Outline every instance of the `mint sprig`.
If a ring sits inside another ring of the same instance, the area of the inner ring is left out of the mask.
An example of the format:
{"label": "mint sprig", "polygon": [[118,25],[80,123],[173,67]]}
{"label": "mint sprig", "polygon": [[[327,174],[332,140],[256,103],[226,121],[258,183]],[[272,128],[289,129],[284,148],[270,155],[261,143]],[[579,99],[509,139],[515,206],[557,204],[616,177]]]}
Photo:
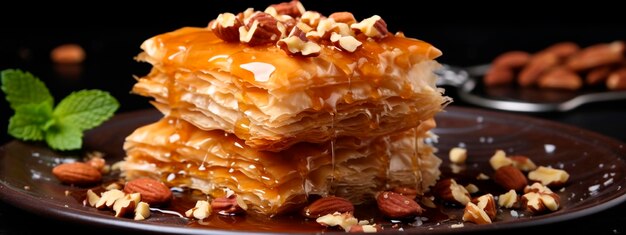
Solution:
{"label": "mint sprig", "polygon": [[44,83],[30,73],[28,72],[23,72],[20,70],[8,69],[1,72],[0,74],[2,82],[2,90],[6,95],[6,99],[10,104],[12,109],[16,110],[18,108],[23,105],[36,104],[44,102],[52,106],[54,102],[53,98]]}
{"label": "mint sprig", "polygon": [[66,97],[55,107],[53,98],[43,82],[28,72],[12,69],[8,69],[0,72],[2,84],[1,89],[6,95],[6,99],[15,113],[9,121],[8,133],[18,139],[30,141],[45,140],[50,147],[57,150],[72,150],[81,148],[83,132],[99,125],[110,118],[119,107],[118,101],[107,92],[98,90],[83,90],[73,93]]}

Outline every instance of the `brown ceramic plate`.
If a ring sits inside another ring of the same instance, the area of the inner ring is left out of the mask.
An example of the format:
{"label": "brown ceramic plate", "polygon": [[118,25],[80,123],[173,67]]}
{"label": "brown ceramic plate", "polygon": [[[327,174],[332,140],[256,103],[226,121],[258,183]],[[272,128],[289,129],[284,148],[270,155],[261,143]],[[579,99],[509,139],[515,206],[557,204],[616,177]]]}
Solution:
{"label": "brown ceramic plate", "polygon": [[[435,131],[439,138],[438,142],[439,154],[444,160],[441,168],[445,177],[452,177],[463,183],[474,183],[484,191],[496,194],[504,192],[489,181],[476,180],[478,173],[493,174],[487,161],[496,149],[502,149],[511,154],[528,155],[536,164],[565,169],[571,176],[568,184],[563,188],[556,189],[561,198],[561,209],[552,213],[533,216],[523,211],[501,210],[495,223],[486,225],[465,224],[463,228],[452,228],[451,225],[459,223],[463,208],[441,207],[437,209],[429,209],[431,215],[436,214],[437,219],[432,217],[424,221],[410,221],[401,225],[405,231],[420,233],[441,233],[495,230],[505,228],[514,228],[534,226],[577,218],[604,210],[625,201],[626,179],[626,150],[624,144],[599,134],[560,124],[521,116],[471,109],[448,107],[447,111],[438,115],[438,127]],[[219,221],[218,227],[203,227],[171,214],[155,213],[146,221],[138,222],[128,219],[114,218],[110,211],[101,211],[81,205],[83,189],[61,185],[51,174],[51,168],[60,162],[80,156],[82,152],[62,153],[51,151],[42,144],[14,141],[0,147],[0,199],[28,211],[46,216],[87,224],[101,225],[124,229],[163,233],[198,234],[217,234],[232,233],[234,229],[246,227],[247,232],[295,232],[300,229],[304,232],[324,231],[310,222],[305,223],[287,219],[276,220],[213,218],[213,222]],[[146,110],[119,115],[103,125],[85,134],[85,150],[98,150],[106,153],[108,162],[120,161],[124,156],[122,148],[123,138],[138,126],[152,122],[161,117],[155,110]],[[453,174],[447,158],[448,149],[459,145],[467,147],[470,156],[458,174]],[[391,230],[389,222],[379,217],[377,222],[387,226],[387,231]],[[178,193],[178,199],[186,196]],[[116,176],[109,176],[110,181]]]}

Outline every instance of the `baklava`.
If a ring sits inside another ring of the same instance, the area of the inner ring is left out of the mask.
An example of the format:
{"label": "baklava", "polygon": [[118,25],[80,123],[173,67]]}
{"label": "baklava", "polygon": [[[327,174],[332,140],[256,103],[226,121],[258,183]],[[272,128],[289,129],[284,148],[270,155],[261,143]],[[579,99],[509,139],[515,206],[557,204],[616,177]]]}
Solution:
{"label": "baklava", "polygon": [[434,148],[424,142],[434,125],[434,117],[450,101],[435,84],[437,76],[432,72],[440,66],[435,60],[442,52],[426,42],[388,32],[386,22],[378,15],[358,22],[349,12],[338,12],[326,17],[317,12],[305,10],[299,1],[271,5],[264,12],[248,9],[238,14],[222,13],[205,28],[186,27],[148,39],[141,46],[143,52],[136,58],[153,66],[149,74],[139,79],[132,91],[137,94],[154,98],[152,102],[165,116],[161,121],[140,128],[127,138],[124,148],[128,156],[122,168],[124,175],[129,179],[145,176],[161,179],[168,185],[196,189],[216,198],[228,189],[242,196],[255,213],[270,215],[279,214],[301,206],[310,195],[340,195],[356,203],[366,202],[378,192],[392,187],[405,186],[416,188],[421,195],[438,180],[440,160],[434,156]]}
{"label": "baklava", "polygon": [[308,195],[332,195],[344,197],[358,205],[373,198],[376,193],[390,187],[415,187],[420,195],[437,182],[440,173],[438,169],[441,160],[434,155],[432,147],[423,143],[423,136],[416,136],[417,132],[410,130],[364,141],[353,137],[344,137],[322,144],[306,143],[302,142],[280,152],[260,151],[248,146],[234,135],[220,130],[204,131],[183,120],[167,117],[157,122],[140,128],[128,137],[124,146],[128,156],[123,167],[126,177],[130,179],[144,177],[160,179],[169,186],[196,189],[214,197],[223,196],[226,191],[231,191],[243,198],[252,213],[270,215],[280,214],[305,205]]}

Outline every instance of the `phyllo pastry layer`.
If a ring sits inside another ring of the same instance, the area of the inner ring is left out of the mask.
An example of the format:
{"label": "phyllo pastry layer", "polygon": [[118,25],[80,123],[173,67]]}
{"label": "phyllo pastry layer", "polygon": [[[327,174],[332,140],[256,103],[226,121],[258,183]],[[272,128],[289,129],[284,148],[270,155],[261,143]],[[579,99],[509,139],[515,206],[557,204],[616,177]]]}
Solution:
{"label": "phyllo pastry layer", "polygon": [[[317,39],[319,50],[316,56],[297,56],[287,52],[275,43],[255,45],[225,41],[212,28],[191,28],[187,27],[148,39],[142,45],[143,52],[137,58],[154,66],[148,76],[139,79],[132,91],[138,94],[155,98],[155,105],[166,114],[179,117],[204,130],[223,130],[242,139],[251,147],[272,151],[279,151],[299,142],[323,143],[335,137],[348,136],[364,139],[385,135],[415,127],[421,122],[432,118],[449,101],[435,85],[436,76],[432,72],[440,66],[434,59],[441,55],[440,51],[426,42],[388,33],[380,38],[373,38],[353,30],[345,34],[360,44],[353,52],[349,51],[328,39]],[[310,25],[310,32],[319,32],[321,26],[343,28],[331,18],[322,18],[315,29]],[[306,27],[301,18],[295,28]],[[249,15],[250,22],[257,15],[266,13],[259,12]],[[282,40],[289,39],[287,31]]]}
{"label": "phyllo pastry layer", "polygon": [[159,179],[171,187],[179,187],[197,189],[215,198],[231,190],[244,199],[251,213],[270,215],[280,214],[304,206],[309,195],[334,195],[346,198],[357,204],[371,200],[377,192],[396,187],[409,187],[417,189],[419,194],[426,192],[437,180],[440,173],[438,169],[441,160],[433,155],[434,148],[424,143],[427,129],[413,129],[364,141],[356,138],[345,137],[319,144],[299,143],[279,153],[257,150],[245,145],[244,141],[231,134],[219,130],[203,131],[181,119],[171,118],[164,118],[160,121],[139,128],[127,138],[124,148],[127,152],[127,157],[122,165],[123,175],[128,179],[147,177]]}

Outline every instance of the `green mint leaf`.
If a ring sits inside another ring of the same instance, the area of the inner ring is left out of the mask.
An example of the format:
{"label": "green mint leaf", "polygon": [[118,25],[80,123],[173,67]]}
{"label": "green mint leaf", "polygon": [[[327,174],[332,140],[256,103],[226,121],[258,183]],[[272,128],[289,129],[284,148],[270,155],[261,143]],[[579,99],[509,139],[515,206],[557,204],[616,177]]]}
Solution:
{"label": "green mint leaf", "polygon": [[54,100],[43,82],[31,74],[20,70],[9,69],[0,72],[1,88],[15,113],[9,122],[8,133],[17,139],[28,140],[45,140],[50,147],[57,150],[71,150],[81,148],[82,144],[83,131],[99,125],[106,120],[110,118],[119,107],[118,101],[108,93],[100,90],[84,90],[73,93],[63,99],[53,110]]}
{"label": "green mint leaf", "polygon": [[45,103],[51,107],[53,106],[54,101],[47,88],[43,82],[28,72],[23,72],[20,70],[8,69],[1,72],[0,73],[2,84],[1,89],[6,95],[6,99],[10,104],[11,108],[15,110],[19,107],[26,104],[36,104]]}
{"label": "green mint leaf", "polygon": [[51,125],[52,117],[52,107],[45,102],[37,104],[24,104],[17,108],[15,115],[10,118],[9,122],[8,133],[15,138],[23,140],[44,140],[44,133],[47,127]]}
{"label": "green mint leaf", "polygon": [[76,127],[59,123],[57,123],[49,127],[45,134],[45,139],[48,145],[52,148],[58,150],[71,150],[80,149],[82,145],[82,131]]}
{"label": "green mint leaf", "polygon": [[70,125],[77,128],[80,131],[87,130],[99,125],[112,116],[119,106],[118,101],[107,92],[96,90],[83,90],[73,93],[63,99],[54,110],[53,115],[59,122],[65,125]]}

